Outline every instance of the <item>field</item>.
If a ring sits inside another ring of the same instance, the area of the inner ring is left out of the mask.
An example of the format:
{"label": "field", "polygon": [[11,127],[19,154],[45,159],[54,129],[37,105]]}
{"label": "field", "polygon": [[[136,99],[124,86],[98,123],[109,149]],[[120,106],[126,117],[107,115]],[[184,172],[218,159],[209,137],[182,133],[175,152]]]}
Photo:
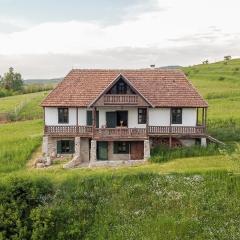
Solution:
{"label": "field", "polygon": [[40,103],[44,97],[45,97],[48,92],[35,92],[37,93],[32,93],[13,96],[8,97],[0,98],[0,117],[4,118],[5,120],[5,116],[10,120],[24,120],[40,118],[42,117],[42,108],[40,107]]}
{"label": "field", "polygon": [[[226,63],[222,62],[212,64],[187,67],[184,70],[192,82],[209,102],[208,121],[208,131],[214,136],[226,142],[227,146],[222,148],[190,149],[168,153],[156,149],[152,161],[144,165],[131,167],[83,169],[64,170],[61,164],[57,164],[47,169],[32,169],[27,164],[32,154],[41,145],[42,120],[22,121],[0,125],[0,239],[172,239],[240,239],[239,223],[240,219],[240,75],[240,60],[236,59]],[[43,95],[36,95],[25,107],[25,111],[34,113]],[[14,109],[14,104],[21,101],[13,99],[20,96],[13,96],[10,102],[0,102],[0,109]]]}

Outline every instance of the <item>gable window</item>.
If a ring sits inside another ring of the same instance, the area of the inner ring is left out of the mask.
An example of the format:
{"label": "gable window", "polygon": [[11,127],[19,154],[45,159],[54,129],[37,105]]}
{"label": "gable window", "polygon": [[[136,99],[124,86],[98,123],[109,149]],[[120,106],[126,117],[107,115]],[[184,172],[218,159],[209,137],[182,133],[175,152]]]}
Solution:
{"label": "gable window", "polygon": [[58,108],[58,123],[68,123],[69,119],[69,113],[68,108]]}
{"label": "gable window", "polygon": [[121,77],[107,93],[108,94],[135,94],[135,93],[127,83],[126,83]]}
{"label": "gable window", "polygon": [[127,92],[127,86],[125,82],[123,81],[119,81],[116,86],[117,86],[117,94],[126,94]]}
{"label": "gable window", "polygon": [[147,118],[147,109],[145,108],[138,108],[138,124],[146,124]]}
{"label": "gable window", "polygon": [[171,115],[172,122],[170,123],[175,124],[182,124],[182,108],[172,108],[171,111],[171,113],[172,117]]}
{"label": "gable window", "polygon": [[128,154],[129,152],[129,142],[124,142],[124,141],[122,142],[114,142],[114,154]]}
{"label": "gable window", "polygon": [[59,140],[61,141],[57,141],[57,153],[60,154],[70,154],[74,153],[74,141],[72,140]]}

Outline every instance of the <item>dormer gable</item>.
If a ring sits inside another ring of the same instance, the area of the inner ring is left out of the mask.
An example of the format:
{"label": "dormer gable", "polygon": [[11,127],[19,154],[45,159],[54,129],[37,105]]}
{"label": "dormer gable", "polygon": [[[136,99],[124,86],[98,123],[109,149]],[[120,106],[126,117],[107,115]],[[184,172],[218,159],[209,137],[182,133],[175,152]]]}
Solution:
{"label": "dormer gable", "polygon": [[151,103],[138,91],[128,79],[121,74],[119,74],[104,90],[90,105],[89,107],[96,106],[117,106],[121,105],[136,106],[149,106],[153,107]]}

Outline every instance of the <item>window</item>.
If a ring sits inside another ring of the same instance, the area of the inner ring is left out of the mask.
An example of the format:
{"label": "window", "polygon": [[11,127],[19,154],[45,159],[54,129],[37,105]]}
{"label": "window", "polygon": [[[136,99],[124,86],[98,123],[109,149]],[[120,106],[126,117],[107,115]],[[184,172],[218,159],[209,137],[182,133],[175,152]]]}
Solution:
{"label": "window", "polygon": [[57,153],[60,154],[70,154],[74,153],[74,141],[72,140],[59,140],[61,141],[57,141]]}
{"label": "window", "polygon": [[128,154],[129,152],[129,142],[114,142],[114,154]]}
{"label": "window", "polygon": [[147,109],[145,108],[139,108],[138,111],[138,124],[146,124],[147,116]]}
{"label": "window", "polygon": [[126,94],[127,92],[127,86],[125,82],[121,81],[120,80],[117,84],[117,94]]}
{"label": "window", "polygon": [[58,123],[68,123],[69,119],[68,108],[58,108]]}
{"label": "window", "polygon": [[172,119],[172,124],[182,124],[182,108],[173,108],[171,109]]}

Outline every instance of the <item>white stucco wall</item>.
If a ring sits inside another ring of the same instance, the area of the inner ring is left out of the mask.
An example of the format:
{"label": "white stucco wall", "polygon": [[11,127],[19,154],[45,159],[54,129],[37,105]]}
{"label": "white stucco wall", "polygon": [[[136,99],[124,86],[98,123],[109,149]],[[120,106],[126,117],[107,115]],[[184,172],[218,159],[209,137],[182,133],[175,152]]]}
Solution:
{"label": "white stucco wall", "polygon": [[87,110],[86,108],[78,108],[78,124],[81,126],[85,126],[86,124],[87,118],[86,120],[87,116],[87,112],[86,114]]}
{"label": "white stucco wall", "polygon": [[[119,108],[118,109],[111,107],[107,108],[98,108],[99,114],[99,127],[106,125],[106,112],[119,110],[128,111],[128,128],[145,128],[147,124],[138,124],[138,108],[131,107],[127,107]],[[149,111],[149,126],[170,126],[170,108],[150,108]],[[58,124],[58,108],[52,107],[45,107],[45,125],[76,125],[76,108],[69,108],[69,123],[65,124]],[[196,126],[196,108],[182,108],[182,124],[174,124],[174,126]],[[86,119],[87,115],[86,113],[87,109],[85,108],[78,108],[78,124],[82,126],[86,126]]]}
{"label": "white stucco wall", "polygon": [[69,108],[69,121],[68,123],[60,124],[58,122],[58,108],[54,107],[45,107],[45,125],[76,125],[76,108]]}
{"label": "white stucco wall", "polygon": [[[153,109],[149,109],[149,125],[152,126],[169,126],[170,124],[170,108],[155,108]],[[196,126],[196,108],[182,108],[182,124],[173,124],[171,125],[178,126]]]}
{"label": "white stucco wall", "polygon": [[153,108],[149,109],[149,125],[152,126],[169,126],[170,124],[170,109],[168,108]]}

